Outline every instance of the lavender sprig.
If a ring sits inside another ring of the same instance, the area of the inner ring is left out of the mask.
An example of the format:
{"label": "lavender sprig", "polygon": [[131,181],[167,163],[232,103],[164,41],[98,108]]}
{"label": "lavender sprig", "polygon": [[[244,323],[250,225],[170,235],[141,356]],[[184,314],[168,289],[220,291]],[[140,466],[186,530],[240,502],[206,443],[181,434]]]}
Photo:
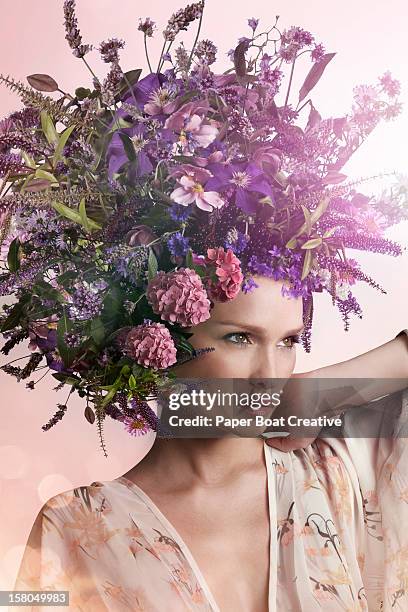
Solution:
{"label": "lavender sprig", "polygon": [[65,37],[76,58],[83,58],[92,49],[92,45],[84,44],[82,42],[82,37],[79,29],[75,11],[76,9],[76,0],[65,0],[63,8],[64,12],[66,36]]}

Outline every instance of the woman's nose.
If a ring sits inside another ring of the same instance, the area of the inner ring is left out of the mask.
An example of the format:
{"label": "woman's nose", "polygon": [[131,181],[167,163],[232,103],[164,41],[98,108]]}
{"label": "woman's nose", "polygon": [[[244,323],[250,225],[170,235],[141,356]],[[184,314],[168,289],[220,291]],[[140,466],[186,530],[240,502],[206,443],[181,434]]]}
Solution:
{"label": "woman's nose", "polygon": [[260,350],[256,355],[255,360],[252,366],[250,378],[255,378],[264,379],[275,378],[279,377],[279,371],[277,360],[277,356],[274,350]]}

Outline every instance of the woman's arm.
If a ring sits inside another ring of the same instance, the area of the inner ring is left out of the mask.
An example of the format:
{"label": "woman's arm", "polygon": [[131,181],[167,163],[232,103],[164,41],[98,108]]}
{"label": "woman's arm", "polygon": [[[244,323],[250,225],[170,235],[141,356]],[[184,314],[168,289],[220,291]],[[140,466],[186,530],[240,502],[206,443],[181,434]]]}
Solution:
{"label": "woman's arm", "polygon": [[[345,361],[304,373],[293,374],[289,380],[280,406],[274,416],[294,414],[314,416],[319,415],[332,416],[390,394],[395,393],[408,387],[408,329],[402,331],[393,339],[367,352]],[[303,448],[311,444],[320,431],[316,428],[315,436],[310,430],[302,435],[300,430],[291,436],[283,438],[271,438],[266,442],[271,446],[287,451]],[[326,379],[325,383],[308,383],[306,379]],[[291,379],[304,379],[296,381],[289,382]]]}
{"label": "woman's arm", "polygon": [[357,405],[374,400],[382,396],[402,390],[408,386],[408,329],[399,333],[396,337],[382,345],[355,357],[342,362],[323,367],[309,372],[294,374],[293,378],[319,378],[370,379],[370,387],[363,380],[360,386],[355,380],[358,387],[359,394],[353,398],[347,398],[347,404],[353,404]]}

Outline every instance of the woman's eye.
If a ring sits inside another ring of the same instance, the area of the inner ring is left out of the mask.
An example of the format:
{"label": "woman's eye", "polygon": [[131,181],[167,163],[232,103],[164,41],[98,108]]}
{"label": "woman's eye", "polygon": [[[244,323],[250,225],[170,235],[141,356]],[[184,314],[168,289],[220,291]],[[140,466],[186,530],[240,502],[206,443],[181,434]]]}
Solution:
{"label": "woman's eye", "polygon": [[285,343],[284,348],[293,349],[295,344],[300,342],[300,336],[298,335],[293,335],[295,336],[290,336],[284,339],[283,342],[290,341],[290,345],[286,344]]}
{"label": "woman's eye", "polygon": [[[231,332],[233,333],[226,334],[223,338],[235,344],[245,345],[246,344],[252,344],[249,340],[248,334],[243,332]],[[247,341],[242,341],[242,339],[246,340]],[[233,338],[238,338],[238,340],[237,340]]]}

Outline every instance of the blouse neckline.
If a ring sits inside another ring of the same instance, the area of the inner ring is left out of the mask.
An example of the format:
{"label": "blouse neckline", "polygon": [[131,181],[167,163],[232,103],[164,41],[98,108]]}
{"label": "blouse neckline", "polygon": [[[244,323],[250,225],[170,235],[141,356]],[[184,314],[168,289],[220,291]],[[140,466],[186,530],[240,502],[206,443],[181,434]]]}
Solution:
{"label": "blouse neckline", "polygon": [[[135,483],[123,476],[119,476],[113,480],[121,483],[137,492],[139,496],[152,511],[165,527],[180,547],[207,599],[215,612],[221,612],[205,578],[200,569],[191,551],[177,530],[148,495]],[[274,496],[275,490],[271,483],[272,481],[272,461],[269,447],[264,439],[263,447],[267,473],[267,484],[268,506],[270,533],[269,556],[268,606],[268,610],[274,610],[272,595],[275,591],[276,587],[276,579],[277,561],[276,546],[274,546],[273,529],[272,525],[276,524],[276,506]]]}

